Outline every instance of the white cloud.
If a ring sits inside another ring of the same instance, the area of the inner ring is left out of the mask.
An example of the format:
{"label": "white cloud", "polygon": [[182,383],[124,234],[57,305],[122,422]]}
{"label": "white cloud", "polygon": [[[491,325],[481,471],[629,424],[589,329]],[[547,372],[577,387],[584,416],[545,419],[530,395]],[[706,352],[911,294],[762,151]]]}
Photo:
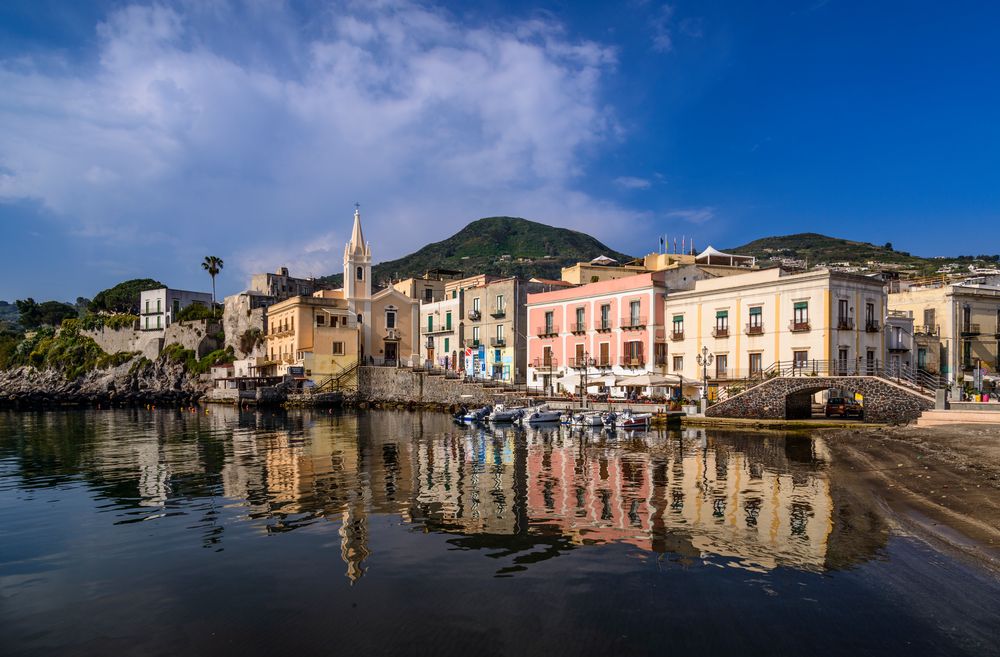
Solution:
{"label": "white cloud", "polygon": [[637,190],[647,189],[651,186],[651,182],[647,179],[637,177],[625,176],[615,178],[614,183],[618,186],[624,189]]}
{"label": "white cloud", "polygon": [[280,3],[216,3],[124,7],[96,27],[98,54],[96,62],[53,61],[54,54],[0,61],[0,201],[36,200],[69,230],[120,249],[149,244],[150,236],[163,236],[162,246],[181,259],[211,248],[244,274],[286,263],[319,275],[338,271],[354,200],[360,201],[377,260],[400,256],[483,215],[516,214],[614,237],[607,217],[639,222],[648,218],[574,189],[588,153],[620,135],[614,115],[601,98],[601,79],[615,68],[615,50],[590,41],[570,40],[560,24],[537,19],[505,25],[466,26],[451,13],[406,2],[342,3],[305,20]]}
{"label": "white cloud", "polygon": [[669,219],[677,219],[695,224],[703,224],[715,218],[715,208],[707,206],[706,207],[682,209],[675,210],[667,212],[665,216]]}
{"label": "white cloud", "polygon": [[652,18],[650,24],[652,31],[652,43],[654,51],[663,53],[672,51],[673,47],[673,42],[671,22],[674,12],[672,5],[664,4],[658,10]]}

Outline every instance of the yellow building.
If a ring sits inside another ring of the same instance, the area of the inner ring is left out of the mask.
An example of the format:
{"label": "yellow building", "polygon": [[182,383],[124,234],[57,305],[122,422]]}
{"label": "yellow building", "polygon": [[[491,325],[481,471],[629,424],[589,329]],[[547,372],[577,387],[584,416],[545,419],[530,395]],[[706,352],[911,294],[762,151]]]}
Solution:
{"label": "yellow building", "polygon": [[601,256],[585,263],[581,262],[561,270],[562,280],[576,285],[580,285],[618,279],[645,273],[674,269],[688,265],[698,265],[715,276],[723,276],[741,273],[747,270],[756,268],[756,261],[754,257],[723,253],[710,246],[699,254],[657,253],[648,254],[641,260],[636,260],[623,264],[605,256]]}
{"label": "yellow building", "polygon": [[267,366],[274,375],[287,375],[289,366],[301,366],[306,376],[316,380],[350,367],[358,360],[359,338],[357,321],[344,298],[337,298],[335,291],[322,291],[313,296],[296,296],[273,305],[269,309],[267,333]]}
{"label": "yellow building", "polygon": [[[951,383],[973,378],[973,370],[978,366],[983,370],[985,378],[994,383],[1000,370],[1000,286],[989,285],[985,279],[972,279],[961,283],[949,284],[940,282],[911,287],[889,295],[888,301],[890,309],[912,317],[915,325],[914,332],[918,343],[917,366],[923,369],[932,369],[934,361],[939,361],[941,374]],[[928,353],[936,349],[938,354]]]}

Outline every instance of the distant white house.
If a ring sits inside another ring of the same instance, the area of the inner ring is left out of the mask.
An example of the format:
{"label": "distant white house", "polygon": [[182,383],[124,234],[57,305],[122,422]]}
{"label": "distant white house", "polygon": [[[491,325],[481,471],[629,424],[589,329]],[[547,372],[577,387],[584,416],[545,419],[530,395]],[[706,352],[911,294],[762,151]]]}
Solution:
{"label": "distant white house", "polygon": [[213,296],[209,293],[162,288],[140,292],[140,330],[145,331],[163,331],[175,321],[181,310],[192,304],[200,304],[206,307],[211,307]]}

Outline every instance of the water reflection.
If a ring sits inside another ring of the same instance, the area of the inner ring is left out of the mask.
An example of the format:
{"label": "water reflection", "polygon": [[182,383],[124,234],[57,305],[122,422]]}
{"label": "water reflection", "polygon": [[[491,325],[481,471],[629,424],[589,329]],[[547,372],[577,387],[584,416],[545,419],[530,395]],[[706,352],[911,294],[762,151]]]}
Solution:
{"label": "water reflection", "polygon": [[623,543],[688,564],[701,560],[758,571],[784,566],[816,571],[866,560],[884,545],[887,532],[878,515],[831,482],[827,449],[821,439],[770,434],[752,436],[688,430],[678,432],[610,433],[562,429],[460,428],[441,415],[378,411],[359,415],[249,413],[218,409],[208,414],[167,411],[0,415],[0,486],[32,490],[71,485],[81,480],[102,501],[111,523],[147,522],[182,513],[190,517],[186,530],[209,549],[223,550],[228,525],[249,520],[266,533],[279,534],[323,523],[336,523],[346,575],[353,583],[365,574],[368,560],[380,547],[369,528],[375,516],[396,516],[415,530],[447,534],[452,547],[505,558],[495,574],[511,575],[563,553],[596,544]]}

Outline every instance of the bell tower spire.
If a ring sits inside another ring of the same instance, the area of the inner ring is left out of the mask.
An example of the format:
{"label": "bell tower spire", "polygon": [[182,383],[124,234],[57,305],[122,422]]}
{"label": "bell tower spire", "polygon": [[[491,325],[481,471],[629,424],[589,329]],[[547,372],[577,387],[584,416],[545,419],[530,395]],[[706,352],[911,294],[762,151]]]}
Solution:
{"label": "bell tower spire", "polygon": [[370,244],[365,243],[361,223],[360,204],[355,203],[354,221],[350,241],[345,245],[343,278],[344,284],[344,296],[348,299],[371,299],[371,251]]}

